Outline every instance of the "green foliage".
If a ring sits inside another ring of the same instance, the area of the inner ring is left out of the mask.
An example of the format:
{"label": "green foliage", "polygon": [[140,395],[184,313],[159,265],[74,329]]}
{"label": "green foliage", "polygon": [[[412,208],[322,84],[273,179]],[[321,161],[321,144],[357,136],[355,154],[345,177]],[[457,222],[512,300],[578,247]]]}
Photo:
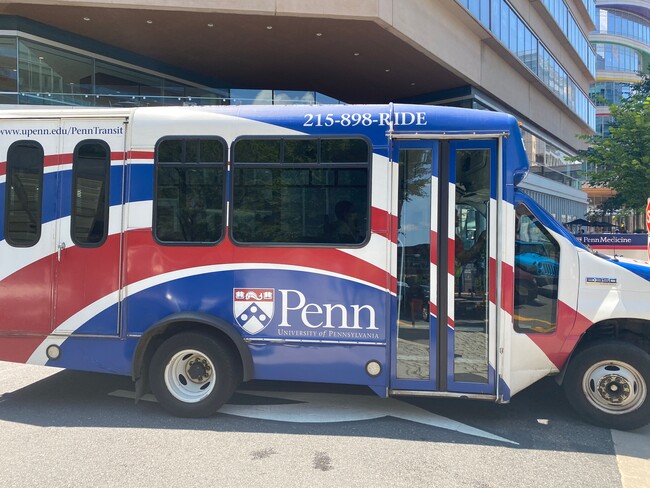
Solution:
{"label": "green foliage", "polygon": [[582,137],[591,145],[588,149],[580,152],[576,159],[585,161],[590,170],[589,183],[596,187],[607,187],[616,191],[617,197],[607,204],[620,207],[637,208],[644,207],[650,194],[650,76],[645,74],[640,83],[635,85],[631,96],[620,104],[611,106],[610,111],[613,118],[609,138],[596,135]]}

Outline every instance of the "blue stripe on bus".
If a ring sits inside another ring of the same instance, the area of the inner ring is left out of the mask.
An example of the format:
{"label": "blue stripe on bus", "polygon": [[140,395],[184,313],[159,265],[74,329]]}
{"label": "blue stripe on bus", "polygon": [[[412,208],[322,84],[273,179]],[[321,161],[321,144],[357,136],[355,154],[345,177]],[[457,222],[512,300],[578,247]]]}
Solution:
{"label": "blue stripe on bus", "polygon": [[[390,293],[357,282],[334,276],[302,271],[275,269],[237,269],[188,276],[156,285],[136,293],[125,300],[125,317],[129,334],[142,334],[150,327],[166,317],[181,310],[208,314],[221,318],[230,323],[244,336],[259,338],[371,342],[386,342],[386,327]],[[271,310],[266,312],[268,325],[257,334],[248,334],[236,321],[235,315],[243,316],[237,312],[233,292],[234,288],[255,290],[262,289],[274,289],[274,302]],[[365,307],[356,314],[359,318],[358,327],[354,326],[355,313],[354,308],[361,304]],[[328,326],[326,317],[329,306],[333,324]],[[366,306],[372,307],[374,316],[374,329],[370,323],[371,312]],[[294,292],[296,283],[300,283],[300,294]],[[285,316],[281,305],[286,296]],[[303,308],[299,308],[302,298],[301,293],[304,298]],[[207,296],[204,290],[211,290]]]}
{"label": "blue stripe on bus", "polygon": [[618,261],[614,259],[610,259],[609,261],[614,264],[618,265],[640,277],[650,282],[650,266],[646,265],[629,262]]}
{"label": "blue stripe on bus", "polygon": [[70,336],[61,345],[61,354],[58,359],[47,361],[46,365],[83,371],[117,374],[127,376],[131,374],[132,358],[139,338],[133,338],[125,340],[96,337]]}

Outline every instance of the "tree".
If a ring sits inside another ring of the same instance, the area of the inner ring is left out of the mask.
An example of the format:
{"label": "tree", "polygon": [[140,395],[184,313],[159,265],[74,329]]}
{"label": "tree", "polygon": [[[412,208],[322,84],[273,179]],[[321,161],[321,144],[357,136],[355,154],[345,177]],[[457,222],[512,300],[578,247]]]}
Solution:
{"label": "tree", "polygon": [[576,159],[585,161],[589,170],[589,182],[593,187],[609,187],[617,193],[616,198],[611,203],[623,208],[637,208],[644,207],[650,194],[650,75],[644,74],[640,82],[634,85],[631,96],[618,105],[612,105],[609,110],[613,118],[608,137],[596,135],[581,137],[589,143],[589,148],[580,152]]}

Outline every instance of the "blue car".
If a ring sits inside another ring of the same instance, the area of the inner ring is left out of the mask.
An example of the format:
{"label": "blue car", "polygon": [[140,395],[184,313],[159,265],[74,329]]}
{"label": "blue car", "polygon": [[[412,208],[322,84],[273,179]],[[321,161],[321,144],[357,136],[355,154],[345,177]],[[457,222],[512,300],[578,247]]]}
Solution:
{"label": "blue car", "polygon": [[515,244],[515,266],[534,276],[539,286],[553,285],[557,283],[559,272],[559,265],[558,261],[550,257],[546,247],[543,242],[531,242],[518,240]]}

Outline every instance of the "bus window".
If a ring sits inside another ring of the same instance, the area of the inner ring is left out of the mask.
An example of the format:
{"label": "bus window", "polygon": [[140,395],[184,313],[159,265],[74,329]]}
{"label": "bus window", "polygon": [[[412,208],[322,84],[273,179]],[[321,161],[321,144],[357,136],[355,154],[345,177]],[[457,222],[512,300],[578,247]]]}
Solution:
{"label": "bus window", "polygon": [[75,149],[73,160],[72,204],[71,209],[71,238],[76,245],[82,247],[89,247],[101,245],[107,237],[109,209],[108,192],[110,169],[110,150],[105,142],[96,140],[80,142]]}
{"label": "bus window", "polygon": [[154,237],[161,243],[178,244],[192,243],[197,244],[213,244],[220,240],[222,234],[226,152],[224,141],[214,138],[191,138],[165,138],[157,144],[156,152]]}
{"label": "bus window", "polygon": [[5,238],[8,244],[17,247],[28,247],[33,246],[39,241],[41,233],[41,223],[44,152],[41,145],[33,141],[17,141],[10,146],[7,153],[7,183],[5,209]]}
{"label": "bus window", "polygon": [[369,169],[370,151],[368,143],[364,139],[242,138],[235,142],[233,153],[232,238],[239,243],[290,245],[309,244],[338,246],[343,245],[360,245],[368,237],[369,211]]}
{"label": "bus window", "polygon": [[546,229],[539,222],[525,205],[519,204],[516,208],[515,259],[515,304],[514,325],[516,332],[533,333],[551,333],[555,331],[557,324],[558,281],[560,250],[559,245]]}

